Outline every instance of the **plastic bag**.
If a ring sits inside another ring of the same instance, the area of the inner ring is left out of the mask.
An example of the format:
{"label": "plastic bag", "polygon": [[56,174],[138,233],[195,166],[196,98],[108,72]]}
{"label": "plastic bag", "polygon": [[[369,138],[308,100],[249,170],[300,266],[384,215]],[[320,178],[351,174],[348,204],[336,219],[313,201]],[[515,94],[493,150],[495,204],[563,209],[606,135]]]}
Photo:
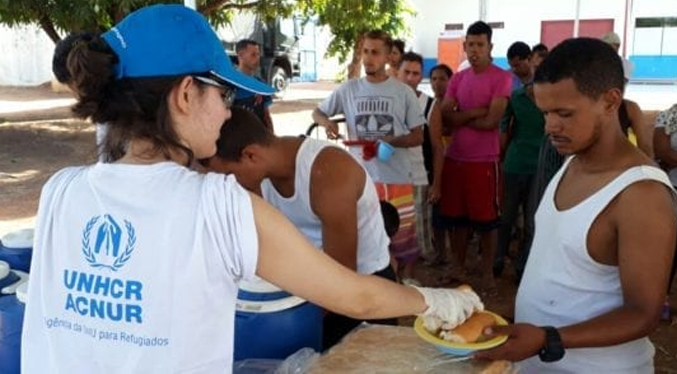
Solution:
{"label": "plastic bag", "polygon": [[274,373],[277,374],[301,374],[306,373],[309,367],[317,360],[320,355],[311,348],[302,348],[285,359],[277,368]]}

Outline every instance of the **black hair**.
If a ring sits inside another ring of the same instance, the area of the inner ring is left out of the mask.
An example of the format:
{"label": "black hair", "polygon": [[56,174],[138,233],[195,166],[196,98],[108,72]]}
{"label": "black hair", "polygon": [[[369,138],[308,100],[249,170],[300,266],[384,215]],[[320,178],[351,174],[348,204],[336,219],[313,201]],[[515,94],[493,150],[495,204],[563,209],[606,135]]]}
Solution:
{"label": "black hair", "polygon": [[266,145],[271,143],[275,136],[255,114],[246,108],[234,105],[231,109],[232,116],[222,126],[220,132],[220,136],[217,142],[217,151],[216,155],[225,161],[232,161],[236,162],[240,160],[244,148],[252,144],[259,144]]}
{"label": "black hair", "polygon": [[548,53],[549,49],[548,48],[545,44],[541,43],[538,43],[532,47],[532,53],[540,53],[538,54],[544,53]]}
{"label": "black hair", "polygon": [[486,23],[482,21],[476,21],[468,27],[466,34],[469,35],[487,35],[487,39],[489,43],[491,43],[492,37],[492,30],[490,26]]}
{"label": "black hair", "polygon": [[451,68],[448,65],[444,64],[439,64],[430,69],[429,78],[432,78],[432,75],[434,71],[441,70],[446,74],[449,79],[453,76],[453,72]]}
{"label": "black hair", "polygon": [[387,51],[391,51],[394,43],[393,40],[388,33],[382,30],[372,30],[364,33],[363,37],[366,39],[379,40],[383,41]]}
{"label": "black hair", "polygon": [[388,236],[392,238],[399,230],[400,222],[400,217],[397,209],[390,203],[384,200],[380,200],[381,213],[383,217],[384,222],[385,230]]}
{"label": "black hair", "polygon": [[525,43],[520,41],[516,41],[510,46],[507,51],[507,58],[510,60],[516,57],[521,60],[528,59],[531,55],[532,52],[530,47]]}
{"label": "black hair", "polygon": [[400,68],[405,61],[412,62],[416,62],[420,64],[422,70],[423,66],[423,57],[419,54],[412,51],[410,51],[403,54],[401,59],[398,64],[398,69]]}
{"label": "black hair", "polygon": [[235,48],[236,53],[238,53],[246,49],[251,45],[255,46],[259,46],[259,43],[254,40],[250,39],[241,39],[236,43]]}
{"label": "black hair", "polygon": [[60,83],[67,84],[71,81],[71,75],[68,70],[67,63],[68,56],[73,47],[73,45],[79,42],[90,42],[94,36],[93,34],[85,32],[75,32],[68,35],[56,44],[52,61],[52,70],[56,78]]}
{"label": "black hair", "polygon": [[592,38],[575,38],[566,40],[555,47],[537,68],[534,79],[534,83],[556,83],[566,79],[572,79],[578,91],[584,95],[595,100],[602,94],[614,88],[624,91],[624,78],[622,61],[614,49],[606,43],[598,39]]}
{"label": "black hair", "polygon": [[394,39],[392,43],[392,47],[398,49],[401,54],[404,54],[405,52],[405,42],[401,39]]}
{"label": "black hair", "polygon": [[194,155],[191,149],[183,145],[173,126],[167,104],[167,98],[172,89],[183,80],[185,76],[116,79],[114,68],[119,61],[117,55],[100,35],[93,35],[87,40],[82,39],[73,43],[66,59],[67,70],[70,75],[67,81],[69,85],[75,92],[78,100],[72,109],[76,117],[89,118],[96,123],[106,123],[108,129],[101,152],[109,161],[115,161],[124,156],[129,141],[133,139],[146,139],[153,145],[154,151],[162,154],[170,160],[172,151],[183,152],[187,157],[186,166],[191,163]]}

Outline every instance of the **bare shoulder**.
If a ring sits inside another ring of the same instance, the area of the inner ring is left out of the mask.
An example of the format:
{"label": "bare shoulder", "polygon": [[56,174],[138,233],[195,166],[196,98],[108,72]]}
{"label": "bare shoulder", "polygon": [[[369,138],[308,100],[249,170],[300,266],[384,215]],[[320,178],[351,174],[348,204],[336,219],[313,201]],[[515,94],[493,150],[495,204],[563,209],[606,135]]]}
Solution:
{"label": "bare shoulder", "polygon": [[366,173],[359,163],[346,151],[336,147],[325,147],[318,155],[313,163],[311,171],[310,189],[311,207],[318,216],[323,217],[334,216],[341,213],[344,209],[357,206],[347,202],[360,200],[366,180]]}
{"label": "bare shoulder", "polygon": [[365,172],[361,165],[347,151],[337,147],[331,146],[321,150],[313,163],[311,171],[311,184],[314,186],[322,186],[326,188],[334,188],[364,181],[365,176]]}
{"label": "bare shoulder", "polygon": [[617,206],[621,215],[624,220],[637,222],[663,220],[668,219],[673,222],[677,217],[675,207],[675,198],[674,191],[665,184],[653,179],[646,179],[634,183],[627,187],[619,196],[618,202]]}

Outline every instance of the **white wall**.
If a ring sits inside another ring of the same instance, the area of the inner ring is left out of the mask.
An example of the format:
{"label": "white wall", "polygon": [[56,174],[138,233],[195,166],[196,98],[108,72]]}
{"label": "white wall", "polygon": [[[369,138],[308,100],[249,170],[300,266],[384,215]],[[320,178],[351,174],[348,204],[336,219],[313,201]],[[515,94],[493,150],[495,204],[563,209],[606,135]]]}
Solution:
{"label": "white wall", "polygon": [[[480,12],[479,5],[480,0],[465,0],[461,1],[439,0],[410,0],[410,5],[417,13],[413,18],[409,24],[411,36],[407,40],[407,50],[411,49],[427,58],[437,57],[437,44],[439,36],[444,30],[445,23],[464,23],[464,29],[473,22],[479,19]],[[464,30],[461,34],[465,34]]]}
{"label": "white wall", "polygon": [[[496,57],[505,57],[507,49],[514,41],[521,40],[532,46],[540,41],[541,21],[574,19],[576,12],[576,0],[545,1],[541,0],[474,0],[460,1],[438,0],[410,0],[413,8],[419,13],[412,22],[412,43],[413,49],[428,58],[437,56],[437,40],[446,23],[463,23],[465,29],[480,18],[480,1],[486,1],[486,22],[504,22],[504,29],[494,29],[494,49],[492,54]],[[580,19],[595,19],[610,18],[614,19],[615,31],[622,35],[625,19],[625,0],[580,0]],[[635,0],[635,2],[655,2],[657,9],[661,8],[660,4],[669,4],[677,7],[677,0]]]}
{"label": "white wall", "polygon": [[44,31],[33,25],[26,25],[11,28],[0,26],[0,73],[0,85],[21,86],[28,86],[41,84],[52,80],[51,65],[54,44]]}
{"label": "white wall", "polygon": [[[634,29],[634,20],[628,31],[628,51],[635,55],[657,55],[662,53],[669,55],[677,55],[677,28],[644,28]],[[673,16],[677,15],[677,1],[657,0],[633,0],[631,10],[632,15],[639,18]],[[633,44],[632,39],[642,40],[642,43]]]}

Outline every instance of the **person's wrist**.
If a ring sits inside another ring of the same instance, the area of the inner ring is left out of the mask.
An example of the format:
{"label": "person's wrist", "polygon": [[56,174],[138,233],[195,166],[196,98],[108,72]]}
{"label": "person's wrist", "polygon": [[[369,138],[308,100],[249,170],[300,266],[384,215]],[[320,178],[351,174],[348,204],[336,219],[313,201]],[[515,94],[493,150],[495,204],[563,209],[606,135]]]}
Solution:
{"label": "person's wrist", "polygon": [[546,362],[553,362],[561,360],[565,355],[564,346],[559,332],[554,326],[543,326],[539,328],[543,337],[541,348],[537,353],[541,361]]}

